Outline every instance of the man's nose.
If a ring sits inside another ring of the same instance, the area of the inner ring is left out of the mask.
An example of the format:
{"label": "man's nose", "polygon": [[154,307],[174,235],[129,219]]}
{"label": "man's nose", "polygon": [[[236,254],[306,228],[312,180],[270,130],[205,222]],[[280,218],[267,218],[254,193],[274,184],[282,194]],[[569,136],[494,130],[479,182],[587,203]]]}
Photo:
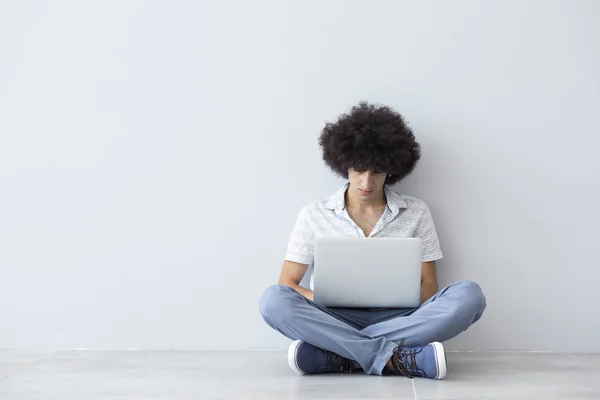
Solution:
{"label": "man's nose", "polygon": [[370,187],[371,184],[374,177],[374,175],[372,172],[368,171],[364,174],[363,179],[363,184],[364,182],[365,186]]}

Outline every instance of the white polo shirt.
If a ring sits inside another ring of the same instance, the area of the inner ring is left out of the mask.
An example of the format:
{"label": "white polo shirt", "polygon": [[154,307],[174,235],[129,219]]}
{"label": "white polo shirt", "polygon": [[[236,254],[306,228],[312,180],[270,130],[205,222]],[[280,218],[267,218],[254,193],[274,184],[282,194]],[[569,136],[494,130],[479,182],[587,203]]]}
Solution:
{"label": "white polo shirt", "polygon": [[[332,195],[312,202],[302,207],[299,213],[288,243],[285,260],[306,264],[312,267],[314,259],[314,245],[317,237],[332,234],[365,237],[364,232],[350,217],[346,209],[345,200],[345,194],[349,186],[349,181]],[[427,205],[424,201],[412,196],[398,194],[390,189],[385,184],[384,191],[387,202],[384,212],[372,231],[369,237],[420,237],[423,242],[422,262],[438,260],[443,257],[432,215]],[[310,288],[314,290],[314,277],[311,272],[310,283]]]}

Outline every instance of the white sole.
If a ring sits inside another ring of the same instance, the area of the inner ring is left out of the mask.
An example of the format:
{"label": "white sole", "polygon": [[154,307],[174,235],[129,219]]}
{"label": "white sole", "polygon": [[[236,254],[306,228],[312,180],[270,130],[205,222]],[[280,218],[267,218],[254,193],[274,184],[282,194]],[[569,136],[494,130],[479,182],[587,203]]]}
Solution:
{"label": "white sole", "polygon": [[446,375],[447,371],[446,358],[444,349],[442,343],[438,342],[434,342],[430,344],[432,344],[434,348],[434,352],[436,360],[436,364],[438,365],[438,371],[437,375],[435,379],[443,379]]}
{"label": "white sole", "polygon": [[299,345],[304,342],[301,340],[296,340],[289,346],[288,353],[288,362],[291,369],[300,374],[304,374],[303,373],[299,368],[296,362],[296,356]]}

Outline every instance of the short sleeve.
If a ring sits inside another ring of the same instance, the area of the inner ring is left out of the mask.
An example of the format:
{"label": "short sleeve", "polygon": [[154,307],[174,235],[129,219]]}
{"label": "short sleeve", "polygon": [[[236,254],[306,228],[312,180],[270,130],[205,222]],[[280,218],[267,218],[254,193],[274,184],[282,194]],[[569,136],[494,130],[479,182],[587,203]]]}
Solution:
{"label": "short sleeve", "polygon": [[443,258],[443,256],[432,214],[428,206],[426,204],[424,210],[414,235],[422,239],[423,243],[422,262],[434,261]]}
{"label": "short sleeve", "polygon": [[285,259],[291,261],[303,264],[312,264],[314,257],[314,245],[315,237],[314,232],[309,223],[309,215],[306,208],[302,208],[298,215],[288,243]]}

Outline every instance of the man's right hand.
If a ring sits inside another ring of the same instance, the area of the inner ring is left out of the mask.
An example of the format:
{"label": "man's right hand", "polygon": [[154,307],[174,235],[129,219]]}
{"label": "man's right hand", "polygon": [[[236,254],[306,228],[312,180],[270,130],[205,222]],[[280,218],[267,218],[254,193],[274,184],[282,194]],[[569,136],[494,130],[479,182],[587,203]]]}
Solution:
{"label": "man's right hand", "polygon": [[304,264],[296,263],[291,261],[285,260],[278,283],[284,285],[288,286],[292,288],[301,294],[309,300],[314,301],[314,295],[312,290],[299,286],[301,280],[306,272],[308,265]]}
{"label": "man's right hand", "polygon": [[287,285],[286,283],[286,285],[291,287],[306,298],[312,301],[314,301],[314,292],[311,290],[305,288],[296,284],[296,285],[291,284]]}
{"label": "man's right hand", "polygon": [[305,295],[304,293],[303,295],[308,299],[312,301],[314,301],[314,292],[311,290],[305,289],[306,291]]}

